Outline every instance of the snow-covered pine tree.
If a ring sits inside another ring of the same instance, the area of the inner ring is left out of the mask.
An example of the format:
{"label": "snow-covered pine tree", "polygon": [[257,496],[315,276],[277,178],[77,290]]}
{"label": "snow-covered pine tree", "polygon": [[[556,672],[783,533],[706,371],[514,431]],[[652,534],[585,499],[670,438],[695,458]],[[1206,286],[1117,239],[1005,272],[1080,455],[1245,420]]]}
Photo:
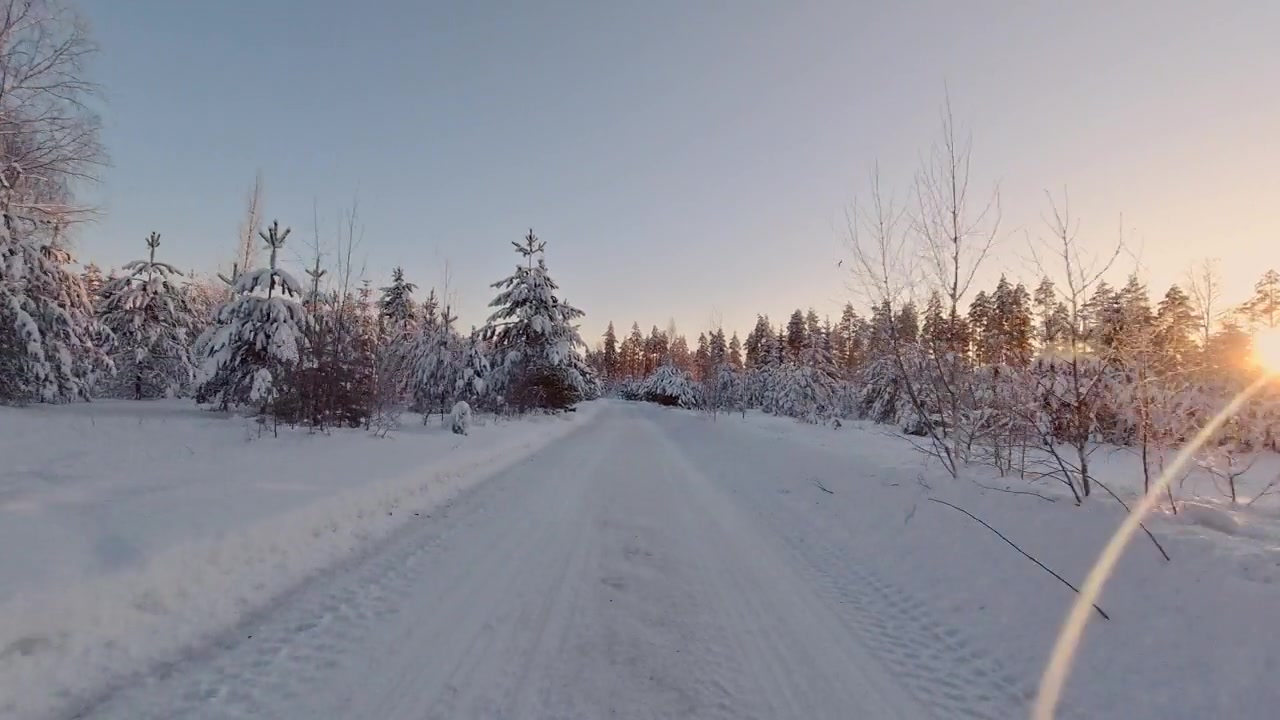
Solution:
{"label": "snow-covered pine tree", "polygon": [[1170,287],[1157,307],[1154,321],[1155,329],[1155,339],[1160,368],[1167,372],[1187,369],[1195,354],[1196,347],[1193,338],[1196,331],[1196,317],[1189,298],[1176,283]]}
{"label": "snow-covered pine tree", "polygon": [[708,359],[712,367],[717,369],[722,366],[727,362],[728,349],[724,332],[722,328],[716,328],[708,337]]}
{"label": "snow-covered pine tree", "polygon": [[713,371],[711,362],[708,337],[704,331],[699,336],[697,346],[693,356],[694,371],[695,379],[704,381],[712,376]]}
{"label": "snow-covered pine tree", "polygon": [[616,381],[619,375],[618,342],[613,322],[611,320],[603,337],[603,345],[601,361],[604,379],[608,384]]}
{"label": "snow-covered pine tree", "polygon": [[465,400],[474,406],[482,401],[487,395],[487,384],[486,379],[490,372],[490,364],[488,348],[480,332],[473,327],[468,337],[457,337],[458,349],[455,353],[455,361],[457,369],[455,376],[454,397],[459,400]]}
{"label": "snow-covered pine tree", "polygon": [[768,340],[772,335],[772,329],[767,317],[758,315],[756,324],[747,337],[744,346],[745,355],[744,360],[746,368],[751,369],[762,367],[765,363],[766,354],[762,351]]}
{"label": "snow-covered pine tree", "polygon": [[418,317],[419,310],[413,300],[412,294],[417,289],[416,285],[407,281],[402,267],[394,267],[392,273],[392,280],[390,285],[381,288],[381,295],[377,302],[380,318],[383,324],[384,334],[391,338],[400,339],[410,337],[414,329],[413,325]]}
{"label": "snow-covered pine tree", "polygon": [[578,350],[583,344],[574,321],[585,313],[556,296],[557,285],[548,274],[544,256],[545,242],[538,239],[530,229],[522,243],[511,243],[523,259],[512,275],[493,284],[500,292],[490,304],[495,310],[488,321],[484,336],[493,347],[492,389],[503,396],[506,403],[520,411],[541,407],[562,408],[577,402],[589,390],[592,378],[584,373]]}
{"label": "snow-covered pine tree", "polygon": [[194,320],[182,282],[182,274],[174,266],[155,260],[161,236],[153,232],[145,240],[148,250],[148,259],[130,262],[123,266],[124,275],[112,281],[107,288],[99,314],[101,320],[113,333],[112,357],[116,368],[114,395],[137,400],[176,396],[193,381],[196,369],[191,354],[191,332]]}
{"label": "snow-covered pine tree", "polygon": [[797,359],[805,344],[807,329],[804,313],[797,308],[790,317],[786,326],[785,349],[786,359],[793,361]]}
{"label": "snow-covered pine tree", "polygon": [[[944,313],[942,297],[939,291],[933,290],[928,297],[925,307],[921,329],[921,343],[934,352],[945,352],[950,343],[948,323]],[[970,306],[970,319],[984,319],[990,314],[989,303],[985,292],[979,292]],[[977,346],[983,347],[980,341]]]}
{"label": "snow-covered pine tree", "polygon": [[654,325],[649,336],[645,341],[645,372],[646,376],[650,374],[668,359],[669,345],[669,338]]}
{"label": "snow-covered pine tree", "polygon": [[459,383],[459,375],[462,369],[461,358],[462,345],[452,324],[456,321],[449,306],[445,306],[436,320],[430,323],[421,323],[414,337],[407,347],[406,356],[409,390],[413,398],[412,409],[423,414],[424,424],[431,413],[438,412],[442,416],[456,401],[453,396]]}
{"label": "snow-covered pine tree", "polygon": [[35,221],[21,213],[13,198],[24,178],[21,169],[12,165],[0,172],[0,311],[0,403],[63,402],[89,398],[97,378],[111,370],[110,360],[95,339],[107,334],[95,318],[93,305],[79,274],[71,270],[72,256],[63,244],[59,226]]}
{"label": "snow-covered pine tree", "polygon": [[788,373],[786,406],[785,413],[806,422],[817,423],[824,422],[833,416],[835,409],[835,395],[837,387],[837,370],[832,357],[827,337],[818,325],[816,313],[810,311],[806,323],[805,343],[800,352],[799,364]]}
{"label": "snow-covered pine tree", "polygon": [[776,367],[780,366],[792,359],[788,352],[788,343],[785,328],[779,328],[776,336],[772,338],[772,342],[767,346],[768,350],[768,358],[766,362],[769,366]]}
{"label": "snow-covered pine tree", "polygon": [[730,339],[728,349],[728,365],[736,372],[741,372],[744,368],[742,352],[742,345],[736,331]]}
{"label": "snow-covered pine tree", "polygon": [[859,415],[864,418],[883,423],[897,423],[903,408],[899,368],[895,353],[904,350],[905,343],[896,339],[897,329],[890,303],[885,301],[874,307],[869,323],[865,359],[859,372],[862,391],[859,400]]}
{"label": "snow-covered pine tree", "polygon": [[82,281],[86,292],[92,301],[96,301],[106,283],[106,278],[101,269],[96,263],[91,262],[84,266],[81,276]]}
{"label": "snow-covered pine tree", "polygon": [[902,306],[896,315],[897,335],[899,342],[906,344],[916,344],[919,339],[919,326],[918,313],[914,302],[909,301]]}
{"label": "snow-covered pine tree", "polygon": [[431,288],[421,306],[421,312],[417,320],[420,323],[432,326],[439,322],[441,310],[439,299],[437,297],[435,288]]}
{"label": "snow-covered pine tree", "polygon": [[197,378],[196,400],[226,409],[232,406],[254,404],[263,413],[270,412],[275,399],[299,364],[305,344],[308,316],[300,301],[304,290],[293,276],[278,266],[278,254],[289,234],[289,229],[280,230],[276,221],[259,234],[270,250],[269,267],[239,273],[233,287],[234,297],[219,307],[214,325],[197,344],[202,350]]}
{"label": "snow-covered pine tree", "polygon": [[1109,330],[1114,329],[1114,313],[1116,306],[1115,292],[1105,280],[1100,280],[1089,297],[1081,307],[1079,313],[1080,331],[1093,352],[1104,353],[1109,347],[1109,341],[1113,339]]}
{"label": "snow-covered pine tree", "polygon": [[676,334],[669,344],[668,353],[671,363],[686,371],[690,370],[693,364],[693,360],[689,351],[687,340],[684,335]]}
{"label": "snow-covered pine tree", "polygon": [[619,367],[621,375],[625,378],[632,380],[637,380],[641,378],[643,361],[642,356],[643,337],[640,331],[638,322],[634,322],[629,334],[621,343],[619,349]]}
{"label": "snow-covered pine tree", "polygon": [[1033,350],[1033,338],[1034,332],[1031,305],[1031,298],[1024,285],[1020,283],[1013,285],[1002,274],[993,297],[993,324],[999,339],[994,358],[994,364],[1016,367],[1026,367],[1030,362]]}

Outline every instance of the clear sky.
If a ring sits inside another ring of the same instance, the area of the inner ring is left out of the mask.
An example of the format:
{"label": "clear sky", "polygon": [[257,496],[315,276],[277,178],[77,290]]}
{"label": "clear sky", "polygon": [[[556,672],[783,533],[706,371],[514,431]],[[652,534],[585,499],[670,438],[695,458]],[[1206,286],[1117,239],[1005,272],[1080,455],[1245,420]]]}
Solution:
{"label": "clear sky", "polygon": [[381,285],[396,263],[423,287],[438,283],[449,260],[464,325],[483,322],[491,282],[508,273],[516,258],[508,246],[530,226],[548,243],[548,265],[568,299],[588,312],[583,329],[592,345],[607,321],[665,326],[669,318],[693,337],[715,319],[745,333],[759,311],[779,319],[798,306],[836,315],[846,297],[844,211],[877,159],[891,182],[905,181],[936,134],[939,105],[948,86],[958,119],[973,132],[975,183],[1001,182],[1005,226],[990,270],[1028,276],[1025,233],[1041,233],[1045,190],[1067,187],[1086,243],[1113,242],[1122,221],[1136,252],[1118,279],[1138,262],[1157,296],[1198,257],[1219,256],[1228,284],[1241,296],[1265,267],[1280,266],[1280,2],[900,2],[707,0],[485,2],[402,0],[79,0],[102,50],[90,69],[107,96],[104,139],[113,162],[93,195],[106,211],[102,221],[80,233],[80,254],[107,267],[135,257],[150,230],[164,234],[163,259],[205,271],[230,261],[246,192],[258,168],[265,172],[266,214],[310,238],[313,201],[320,203],[322,240],[331,244],[337,211],[359,195],[369,277]]}

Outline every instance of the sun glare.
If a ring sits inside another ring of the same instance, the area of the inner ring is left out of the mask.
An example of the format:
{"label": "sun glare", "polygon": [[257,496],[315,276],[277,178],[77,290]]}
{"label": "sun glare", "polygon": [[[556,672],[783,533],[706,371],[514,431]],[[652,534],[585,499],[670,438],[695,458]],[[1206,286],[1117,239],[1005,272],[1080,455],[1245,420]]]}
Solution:
{"label": "sun glare", "polygon": [[1262,330],[1254,337],[1254,356],[1257,363],[1267,370],[1280,373],[1280,328]]}

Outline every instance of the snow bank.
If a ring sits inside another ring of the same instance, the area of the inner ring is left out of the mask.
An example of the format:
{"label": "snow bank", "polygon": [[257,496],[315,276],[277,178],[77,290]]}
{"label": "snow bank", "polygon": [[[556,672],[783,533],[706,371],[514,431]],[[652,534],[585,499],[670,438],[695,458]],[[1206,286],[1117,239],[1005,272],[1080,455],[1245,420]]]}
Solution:
{"label": "snow bank", "polygon": [[[216,515],[203,525],[221,531],[203,535],[197,523],[185,539],[171,524],[149,534],[142,556],[121,569],[97,568],[72,578],[44,576],[24,587],[11,581],[32,575],[19,568],[1,583],[9,595],[0,600],[0,717],[38,717],[76,703],[150,665],[199,645],[315,572],[349,556],[363,544],[386,536],[403,523],[421,520],[432,507],[586,423],[597,409],[588,403],[575,414],[488,424],[465,443],[443,429],[425,435],[406,433],[382,442],[359,432],[295,443],[263,440],[244,449],[258,472],[222,485],[222,490],[239,494],[230,503],[168,508],[180,517],[202,512]],[[91,513],[118,502],[138,512],[150,508],[145,502],[133,502],[140,487],[161,495],[171,485],[183,486],[189,479],[171,465],[133,462],[140,447],[120,446],[114,455],[81,458],[109,473],[114,462],[125,464],[135,483],[87,488],[92,483],[52,483],[41,492],[21,493],[30,465],[6,468],[2,487],[10,497],[2,511],[39,515],[62,502],[90,493],[101,502],[79,510]],[[322,444],[332,442],[351,457],[341,468],[367,467],[344,478],[345,484],[319,481],[309,492],[285,493],[292,503],[279,501],[277,482],[307,484],[307,474],[325,470],[298,450],[315,448],[323,460],[330,457]],[[94,424],[137,423],[123,404],[100,412]],[[36,542],[15,537],[12,528],[3,535],[4,547],[42,553]],[[3,424],[40,422],[39,411],[5,411]],[[120,534],[131,518],[128,511],[114,514]],[[393,467],[401,462],[398,474],[374,475],[369,469]],[[56,452],[73,455],[84,450],[69,442]],[[169,499],[184,502],[203,496],[177,492]],[[255,520],[248,525],[232,517],[243,510]],[[56,408],[44,414],[63,419],[70,409]],[[423,443],[427,451],[405,452],[415,443]],[[168,547],[154,545],[161,537],[173,544]],[[8,447],[4,457],[15,457],[16,448]],[[258,501],[266,510],[249,512]],[[147,527],[147,517],[132,518]],[[235,420],[216,420],[234,426]]]}

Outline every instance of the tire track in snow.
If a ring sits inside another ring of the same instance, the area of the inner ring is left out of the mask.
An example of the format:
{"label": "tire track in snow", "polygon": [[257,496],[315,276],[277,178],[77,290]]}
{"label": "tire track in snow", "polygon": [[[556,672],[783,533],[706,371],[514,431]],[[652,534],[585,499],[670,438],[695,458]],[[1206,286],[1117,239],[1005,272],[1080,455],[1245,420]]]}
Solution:
{"label": "tire track in snow", "polygon": [[831,596],[833,591],[806,570],[764,526],[744,512],[654,423],[633,408],[618,407],[594,424],[459,497],[446,515],[411,526],[342,571],[317,578],[197,657],[172,665],[165,678],[120,691],[85,716],[91,720],[210,720],[239,717],[309,720],[316,717],[564,719],[695,717],[717,719],[921,718],[927,713],[891,674]]}
{"label": "tire track in snow", "polygon": [[[1034,689],[996,658],[978,648],[961,629],[938,619],[926,601],[892,583],[845,542],[831,542],[803,505],[793,505],[780,501],[776,492],[762,493],[762,487],[736,481],[769,466],[757,453],[777,453],[787,458],[799,457],[782,447],[751,445],[747,454],[722,456],[713,480],[727,501],[744,506],[755,524],[771,528],[792,565],[827,597],[841,619],[878,660],[935,718],[985,720],[1025,717]],[[713,432],[736,432],[730,425],[715,427]],[[693,434],[681,434],[671,442],[689,441]]]}

